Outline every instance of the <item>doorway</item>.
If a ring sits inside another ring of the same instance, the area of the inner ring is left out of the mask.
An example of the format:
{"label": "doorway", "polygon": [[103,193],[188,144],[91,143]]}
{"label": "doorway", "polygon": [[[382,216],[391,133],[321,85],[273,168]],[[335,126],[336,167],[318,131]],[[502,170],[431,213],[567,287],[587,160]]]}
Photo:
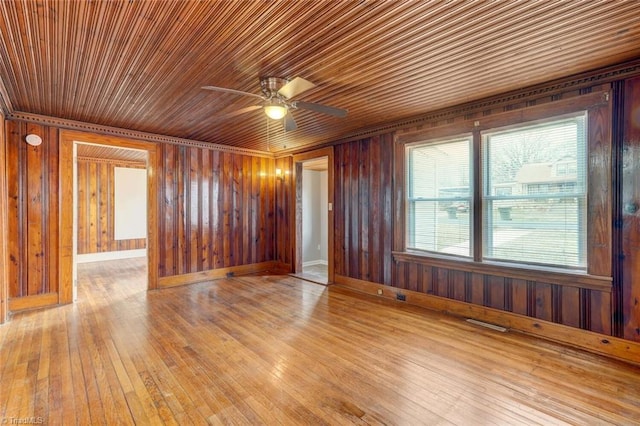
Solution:
{"label": "doorway", "polygon": [[58,298],[60,304],[72,303],[74,299],[75,259],[77,247],[74,213],[75,207],[74,197],[75,161],[76,142],[95,145],[103,145],[108,147],[125,148],[146,152],[146,201],[148,209],[147,213],[146,234],[146,265],[144,273],[147,278],[147,289],[156,289],[158,284],[158,258],[159,254],[158,207],[157,199],[158,177],[156,168],[158,152],[156,144],[142,141],[70,130],[61,130],[60,135],[60,207],[59,246],[59,291]]}
{"label": "doorway", "polygon": [[333,282],[333,177],[333,149],[330,147],[294,156],[293,160],[294,172],[294,191],[295,197],[293,218],[295,218],[294,229],[295,238],[292,242],[294,256],[293,271],[296,276],[307,280],[326,285]]}
{"label": "doorway", "polygon": [[328,157],[323,157],[302,162],[302,240],[302,275],[310,279],[324,284],[328,283],[328,173]]}
{"label": "doorway", "polygon": [[147,240],[147,219],[148,213],[147,192],[148,154],[146,150],[118,147],[74,141],[74,188],[73,211],[74,232],[73,237],[73,301],[86,297],[95,289],[99,287],[111,294],[127,294],[146,290]]}

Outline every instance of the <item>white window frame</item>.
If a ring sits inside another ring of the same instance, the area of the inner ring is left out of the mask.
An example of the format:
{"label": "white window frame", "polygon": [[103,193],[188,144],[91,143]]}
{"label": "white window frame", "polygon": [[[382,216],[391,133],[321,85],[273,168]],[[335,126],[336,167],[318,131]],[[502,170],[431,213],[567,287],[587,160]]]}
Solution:
{"label": "white window frame", "polygon": [[[473,258],[474,239],[473,224],[474,208],[474,191],[476,183],[474,181],[473,144],[473,135],[468,133],[445,138],[411,143],[405,146],[406,171],[405,198],[404,202],[406,215],[405,219],[406,223],[405,236],[405,250],[421,252],[435,253],[439,255],[469,258]],[[467,141],[469,150],[468,169],[469,195],[465,197],[413,197],[414,190],[412,186],[412,151],[420,147],[441,145],[451,143],[463,142],[461,141]],[[415,224],[414,207],[416,202],[450,202],[455,203],[466,202],[468,207],[469,227],[469,251],[466,255],[448,253],[437,250],[431,250],[420,248],[416,248],[415,237]]]}
{"label": "white window frame", "polygon": [[[588,230],[587,219],[588,165],[586,164],[588,155],[588,132],[587,128],[588,118],[588,112],[584,110],[569,114],[549,117],[543,120],[521,123],[514,125],[494,128],[481,132],[482,152],[480,163],[483,171],[489,170],[487,163],[490,159],[487,146],[489,137],[504,132],[537,127],[541,125],[551,125],[555,123],[569,122],[579,117],[583,117],[583,128],[578,141],[578,149],[582,149],[582,156],[578,155],[578,170],[582,170],[583,174],[577,173],[577,182],[574,191],[570,192],[549,193],[545,194],[538,192],[504,196],[490,194],[491,185],[488,181],[488,176],[483,176],[481,184],[481,198],[483,219],[481,229],[482,239],[482,261],[511,263],[524,266],[539,266],[586,271],[588,267],[587,260],[587,234]],[[507,200],[546,199],[578,198],[578,229],[582,231],[579,235],[578,248],[579,265],[556,264],[540,261],[533,261],[527,262],[497,257],[492,256],[493,244],[492,240],[493,206],[494,201]]]}

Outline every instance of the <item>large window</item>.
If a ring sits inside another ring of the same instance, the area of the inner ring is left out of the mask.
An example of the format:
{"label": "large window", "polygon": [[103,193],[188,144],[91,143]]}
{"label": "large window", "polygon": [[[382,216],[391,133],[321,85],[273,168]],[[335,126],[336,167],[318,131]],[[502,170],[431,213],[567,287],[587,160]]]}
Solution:
{"label": "large window", "polygon": [[[441,254],[473,257],[477,261],[496,261],[586,270],[586,219],[587,214],[586,155],[586,112],[544,121],[488,130],[476,134],[476,145],[472,136],[416,143],[407,146],[406,181],[406,248],[415,251],[427,251]],[[472,146],[481,147],[481,151],[474,154]],[[483,206],[481,211],[474,211],[473,205]],[[474,167],[480,167],[483,172],[474,174]],[[474,176],[481,176],[480,181],[474,182]],[[474,203],[474,193],[481,198]]]}
{"label": "large window", "polygon": [[472,184],[470,160],[471,137],[411,146],[407,148],[408,168],[408,192],[407,219],[408,223],[407,246],[412,249],[425,250],[455,255],[470,256],[471,250]]}
{"label": "large window", "polygon": [[483,195],[483,257],[487,259],[543,264],[579,268],[586,268],[586,153],[585,114],[539,124],[483,133],[483,166],[484,170]]}

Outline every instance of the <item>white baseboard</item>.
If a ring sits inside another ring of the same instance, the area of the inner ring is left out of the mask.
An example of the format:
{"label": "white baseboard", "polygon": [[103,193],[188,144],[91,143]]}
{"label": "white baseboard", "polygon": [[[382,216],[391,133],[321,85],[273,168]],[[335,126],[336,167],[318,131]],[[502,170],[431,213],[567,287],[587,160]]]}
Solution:
{"label": "white baseboard", "polygon": [[77,263],[83,263],[114,260],[121,259],[140,257],[147,257],[147,249],[137,249],[135,250],[129,250],[106,252],[85,254],[77,255],[76,260]]}
{"label": "white baseboard", "polygon": [[324,260],[315,260],[311,261],[303,262],[302,266],[305,267],[317,265],[328,265],[328,261]]}

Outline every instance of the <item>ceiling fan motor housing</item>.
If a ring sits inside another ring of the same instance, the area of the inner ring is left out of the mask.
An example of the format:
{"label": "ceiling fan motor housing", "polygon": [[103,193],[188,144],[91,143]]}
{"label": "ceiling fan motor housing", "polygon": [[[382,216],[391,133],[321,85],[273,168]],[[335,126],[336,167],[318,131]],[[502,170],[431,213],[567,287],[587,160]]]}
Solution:
{"label": "ceiling fan motor housing", "polygon": [[264,95],[267,99],[280,98],[281,96],[278,92],[283,86],[289,82],[289,80],[284,78],[278,77],[263,77],[260,81],[262,91]]}

